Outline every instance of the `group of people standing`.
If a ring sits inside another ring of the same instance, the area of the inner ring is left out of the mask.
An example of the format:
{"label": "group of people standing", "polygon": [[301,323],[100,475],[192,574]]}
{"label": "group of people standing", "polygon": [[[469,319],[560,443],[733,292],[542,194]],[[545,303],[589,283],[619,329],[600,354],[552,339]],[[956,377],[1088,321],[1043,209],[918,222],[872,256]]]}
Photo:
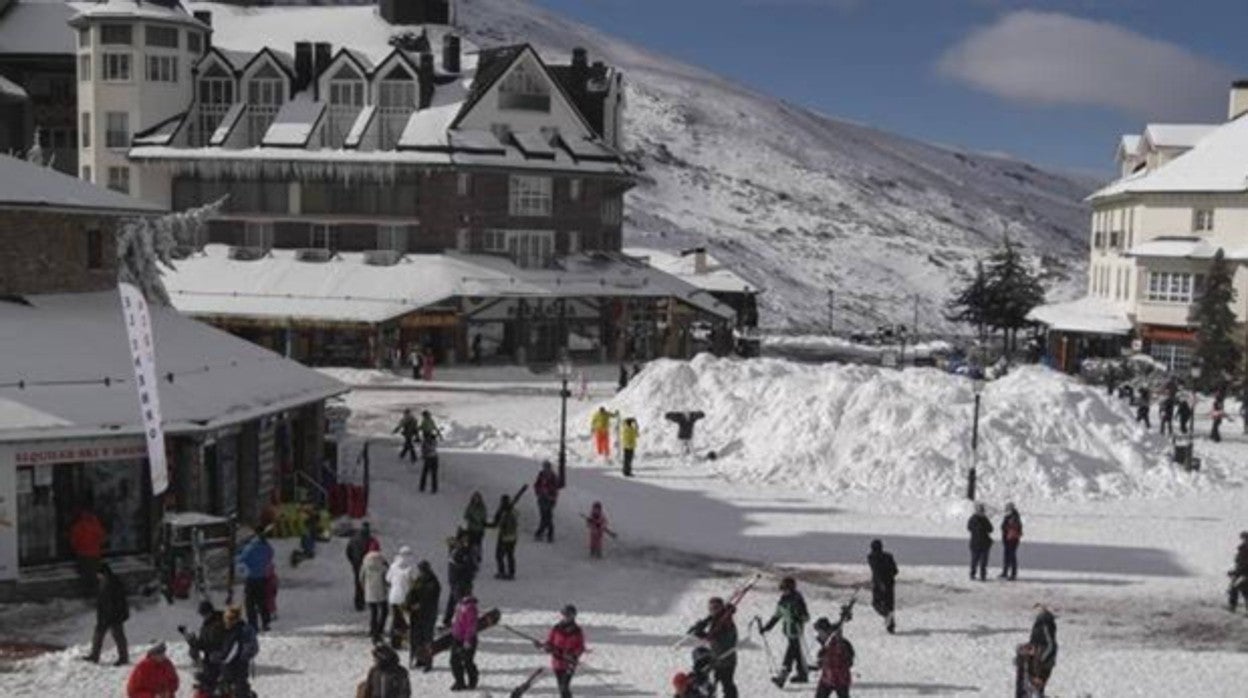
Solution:
{"label": "group of people standing", "polygon": [[[1176,382],[1172,379],[1163,386],[1160,398],[1156,402],[1160,434],[1174,436],[1177,419],[1179,434],[1195,433],[1195,412],[1198,398],[1195,392],[1181,393]],[[1133,387],[1129,385],[1116,386],[1110,382],[1109,393],[1134,404],[1137,423],[1143,424],[1145,429],[1152,429],[1151,416],[1154,398],[1148,386]],[[1209,416],[1210,424],[1209,438],[1216,443],[1222,440],[1221,427],[1228,416],[1225,406],[1228,388],[1220,386],[1212,393]],[[1248,434],[1248,395],[1241,397],[1240,414],[1244,424],[1245,434]]]}
{"label": "group of people standing", "polygon": [[[993,541],[992,535],[996,529],[986,513],[986,506],[982,503],[977,503],[966,527],[970,535],[970,546],[971,556],[970,579],[974,581],[978,572],[979,581],[986,581],[989,556]],[[1013,581],[1017,578],[1018,568],[1017,552],[1023,535],[1023,525],[1021,516],[1013,503],[1007,503],[1000,527],[1003,549],[1003,567],[999,578]]]}
{"label": "group of people standing", "polygon": [[412,409],[407,408],[392,433],[402,434],[403,442],[399,455],[400,460],[407,457],[412,465],[419,459],[422,463],[419,488],[422,493],[426,491],[426,485],[430,486],[431,493],[436,494],[438,490],[439,455],[438,445],[443,436],[441,430],[428,410],[423,410],[418,421]]}

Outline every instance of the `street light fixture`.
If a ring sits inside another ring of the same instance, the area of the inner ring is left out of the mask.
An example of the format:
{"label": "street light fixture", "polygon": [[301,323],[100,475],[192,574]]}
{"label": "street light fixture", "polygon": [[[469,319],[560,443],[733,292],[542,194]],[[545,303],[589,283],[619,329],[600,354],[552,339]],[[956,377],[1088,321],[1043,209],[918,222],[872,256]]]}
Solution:
{"label": "street light fixture", "polygon": [[967,499],[973,502],[976,497],[978,428],[982,392],[986,383],[980,375],[972,374],[972,386],[974,397],[972,438],[972,462],[968,473],[967,494]]}
{"label": "street light fixture", "polygon": [[557,366],[557,370],[561,383],[561,389],[560,393],[561,403],[560,432],[560,442],[558,460],[558,478],[560,489],[566,485],[567,443],[567,405],[570,395],[569,384],[573,371],[573,365],[565,349]]}

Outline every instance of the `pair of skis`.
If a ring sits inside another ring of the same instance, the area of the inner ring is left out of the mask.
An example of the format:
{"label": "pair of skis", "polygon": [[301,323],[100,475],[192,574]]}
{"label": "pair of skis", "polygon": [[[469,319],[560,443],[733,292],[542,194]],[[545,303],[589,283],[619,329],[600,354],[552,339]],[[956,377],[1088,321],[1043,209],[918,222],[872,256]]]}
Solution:
{"label": "pair of skis", "polygon": [[[735,609],[744,598],[761,580],[763,575],[760,573],[755,573],[744,585],[734,591],[725,604],[731,606]],[[695,638],[693,632],[686,632],[677,642],[672,645],[671,649],[674,650],[678,649],[691,639]]]}
{"label": "pair of skis", "polygon": [[[528,677],[509,694],[510,698],[522,698],[540,679],[546,672],[546,668],[539,668],[530,673]],[[530,642],[546,651],[545,643],[540,639],[504,623],[501,627],[508,632]],[[576,671],[582,668],[591,669],[582,658],[561,654],[560,657],[570,663]],[[587,675],[597,680],[605,686],[610,686],[595,673],[587,673]]]}

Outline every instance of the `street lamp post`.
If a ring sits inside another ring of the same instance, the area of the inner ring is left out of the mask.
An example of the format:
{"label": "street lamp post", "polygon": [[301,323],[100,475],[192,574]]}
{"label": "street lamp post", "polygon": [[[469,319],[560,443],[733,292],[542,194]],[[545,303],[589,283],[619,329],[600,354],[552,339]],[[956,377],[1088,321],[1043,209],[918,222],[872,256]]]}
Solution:
{"label": "street lamp post", "polygon": [[570,396],[569,383],[573,369],[570,359],[565,354],[558,363],[558,372],[561,383],[560,397],[561,401],[560,432],[560,442],[558,460],[558,479],[560,488],[566,486],[567,442],[567,403]]}
{"label": "street lamp post", "polygon": [[968,473],[967,492],[967,499],[973,501],[976,497],[977,465],[978,427],[982,392],[984,387],[984,380],[976,375],[972,380],[974,396],[972,439],[972,462]]}

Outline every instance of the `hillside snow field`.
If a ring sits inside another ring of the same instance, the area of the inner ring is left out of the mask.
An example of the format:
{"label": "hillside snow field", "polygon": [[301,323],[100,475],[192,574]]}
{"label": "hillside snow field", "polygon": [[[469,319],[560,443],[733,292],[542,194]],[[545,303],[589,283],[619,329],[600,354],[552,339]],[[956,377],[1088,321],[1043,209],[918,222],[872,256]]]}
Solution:
{"label": "hillside snow field", "polygon": [[911,323],[916,293],[919,298],[923,331],[948,329],[938,310],[958,282],[1007,235],[1047,272],[1053,298],[1072,297],[1084,284],[1088,210],[1081,200],[1096,184],[1079,178],[1045,171],[1021,161],[939,147],[815,113],[750,90],[707,72],[648,52],[524,2],[513,0],[462,0],[459,21],[466,33],[483,46],[522,41],[533,43],[548,60],[566,63],[572,46],[586,46],[592,57],[623,68],[627,76],[626,143],[641,166],[642,184],[627,196],[627,244],[668,248],[702,243],[765,289],[762,304],[764,326],[811,326],[827,318],[827,289],[836,290],[838,326],[872,327],[883,321]]}

